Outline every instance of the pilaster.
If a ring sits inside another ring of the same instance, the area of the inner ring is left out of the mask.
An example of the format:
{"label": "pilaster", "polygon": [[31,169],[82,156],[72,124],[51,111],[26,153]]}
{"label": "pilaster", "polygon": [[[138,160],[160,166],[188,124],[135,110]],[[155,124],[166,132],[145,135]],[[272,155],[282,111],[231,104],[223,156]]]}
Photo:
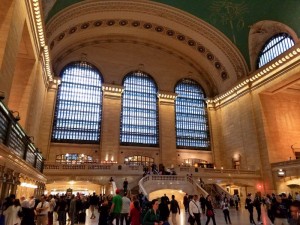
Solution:
{"label": "pilaster", "polygon": [[164,164],[165,166],[169,167],[173,165],[178,165],[177,158],[176,146],[175,115],[175,101],[177,94],[170,92],[160,91],[158,95],[159,101],[159,117],[160,125],[159,123],[160,129],[160,162]]}
{"label": "pilaster", "polygon": [[123,87],[118,85],[108,84],[103,84],[102,90],[103,92],[102,120],[101,129],[101,156],[100,161],[119,161],[118,157],[119,153],[120,128],[121,103],[121,96],[123,91]]}

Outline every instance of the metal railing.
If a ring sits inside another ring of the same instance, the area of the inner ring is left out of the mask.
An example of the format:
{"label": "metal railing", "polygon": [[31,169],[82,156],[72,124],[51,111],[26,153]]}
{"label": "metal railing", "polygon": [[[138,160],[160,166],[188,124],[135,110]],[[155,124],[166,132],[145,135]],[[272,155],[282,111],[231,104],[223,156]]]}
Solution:
{"label": "metal railing", "polygon": [[257,170],[250,170],[232,169],[224,169],[206,168],[197,168],[190,166],[192,167],[179,167],[179,172],[194,173],[194,172],[203,173],[216,173],[233,174],[240,174],[257,175],[261,173]]}
{"label": "metal railing", "polygon": [[43,172],[43,158],[41,152],[34,145],[29,136],[27,136],[25,132],[16,120],[16,119],[10,110],[0,101],[0,143],[7,147],[12,153],[21,158],[36,169],[41,172]]}
{"label": "metal railing", "polygon": [[278,168],[293,167],[297,166],[297,168],[300,164],[300,159],[295,159],[293,160],[289,160],[280,162],[272,163],[271,162],[271,167],[274,168]]}

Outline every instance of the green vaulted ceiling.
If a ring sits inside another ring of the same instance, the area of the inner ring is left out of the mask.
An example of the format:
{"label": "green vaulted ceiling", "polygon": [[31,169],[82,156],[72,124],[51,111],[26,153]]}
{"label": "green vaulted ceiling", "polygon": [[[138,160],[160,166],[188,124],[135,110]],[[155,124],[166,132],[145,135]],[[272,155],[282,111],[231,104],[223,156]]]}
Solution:
{"label": "green vaulted ceiling", "polygon": [[[226,35],[238,48],[244,56],[247,62],[249,63],[248,38],[250,27],[252,25],[259,21],[266,20],[271,20],[280,22],[287,25],[299,35],[300,31],[300,0],[157,0],[153,2],[162,3],[183,10],[205,21],[213,26]],[[82,1],[84,0],[57,0],[50,11],[46,19],[47,22],[58,12],[68,6]]]}

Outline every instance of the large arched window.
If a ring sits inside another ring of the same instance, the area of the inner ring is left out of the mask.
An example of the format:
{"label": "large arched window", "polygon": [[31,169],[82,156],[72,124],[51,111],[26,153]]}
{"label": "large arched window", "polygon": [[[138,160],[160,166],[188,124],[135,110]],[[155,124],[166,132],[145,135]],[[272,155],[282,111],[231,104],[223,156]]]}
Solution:
{"label": "large arched window", "polygon": [[158,146],[158,114],[157,91],[157,87],[154,81],[151,77],[144,73],[140,72],[134,72],[129,74],[125,77],[123,82],[124,90],[122,98],[121,126],[120,131],[120,143],[123,145],[156,146]]}
{"label": "large arched window", "polygon": [[175,104],[176,114],[176,140],[177,148],[192,149],[198,149],[209,150],[210,148],[209,130],[208,123],[205,98],[204,92],[198,83],[190,79],[184,79],[177,84],[175,88],[175,93],[178,94]]}
{"label": "large arched window", "polygon": [[102,80],[101,75],[95,67],[85,62],[76,62],[68,65],[62,70],[61,77],[61,83],[58,89],[52,136],[52,142],[79,143],[99,143],[100,137],[100,129],[102,106],[102,92],[101,88],[102,84]]}
{"label": "large arched window", "polygon": [[257,68],[260,68],[271,61],[278,56],[293,46],[294,46],[294,42],[292,38],[289,34],[285,33],[279,33],[274,36],[268,40],[262,49],[258,57],[257,64]]}

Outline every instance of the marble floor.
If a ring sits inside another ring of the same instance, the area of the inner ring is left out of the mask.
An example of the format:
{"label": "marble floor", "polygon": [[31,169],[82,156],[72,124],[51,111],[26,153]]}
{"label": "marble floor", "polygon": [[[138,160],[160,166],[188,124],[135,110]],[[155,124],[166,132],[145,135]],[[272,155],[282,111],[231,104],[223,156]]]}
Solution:
{"label": "marble floor", "polygon": [[[243,209],[237,211],[234,209],[230,209],[230,215],[232,224],[237,225],[250,225],[249,218],[249,214],[247,210]],[[216,224],[219,225],[224,225],[226,224],[222,210],[218,209],[216,209]],[[181,215],[177,215],[177,225],[188,225],[187,218],[188,214],[184,213],[179,214]],[[267,216],[266,210],[262,206],[262,217],[261,219],[264,225],[271,225],[271,223]],[[206,216],[202,214],[201,219],[201,225],[205,225],[206,221]],[[256,221],[257,217],[256,210],[254,210],[254,217],[256,224],[258,224]],[[86,225],[98,225],[98,223],[86,223]],[[173,225],[170,217],[169,221],[171,225]],[[209,225],[211,224],[212,225],[213,223],[214,222],[210,221]],[[79,225],[83,225],[85,224],[81,224]]]}

